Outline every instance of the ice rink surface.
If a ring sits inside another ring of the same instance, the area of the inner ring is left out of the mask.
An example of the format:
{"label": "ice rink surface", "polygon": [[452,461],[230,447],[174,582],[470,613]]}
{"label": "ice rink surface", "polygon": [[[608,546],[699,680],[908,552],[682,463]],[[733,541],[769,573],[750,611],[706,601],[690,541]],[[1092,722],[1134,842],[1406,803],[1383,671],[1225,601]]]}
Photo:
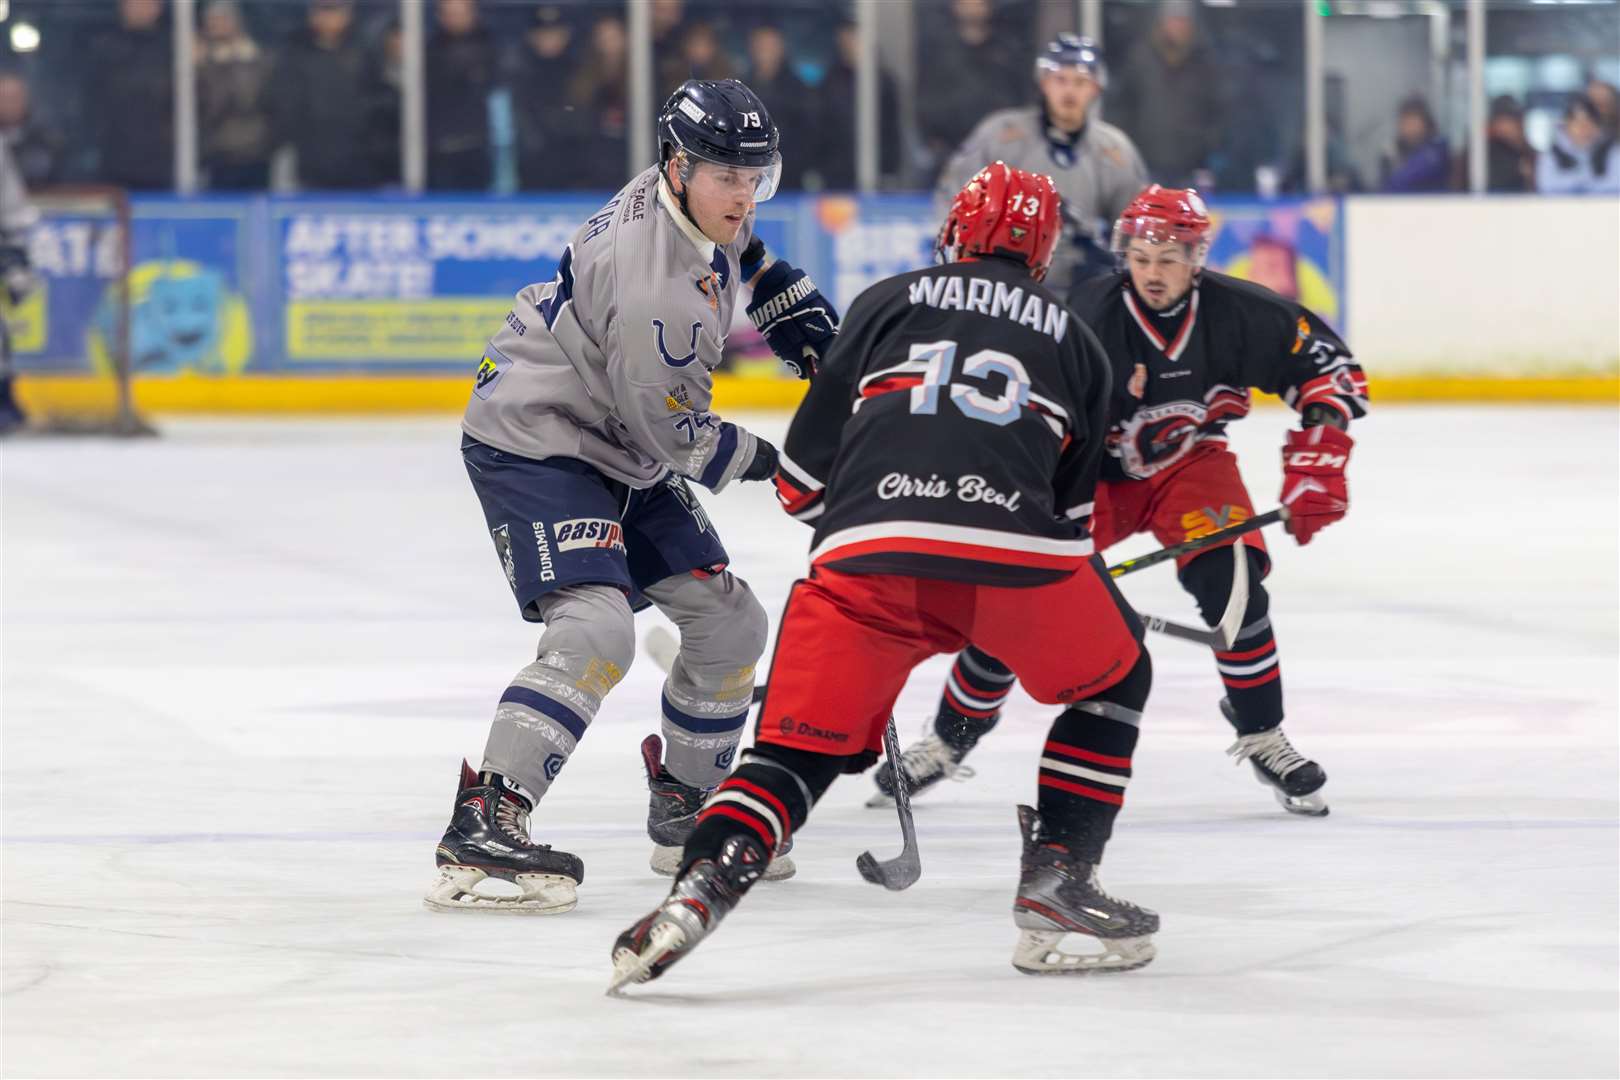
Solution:
{"label": "ice rink surface", "polygon": [[[1163,914],[1158,960],[1135,974],[1031,979],[1009,966],[1018,845],[1013,803],[1034,800],[1034,759],[1051,712],[1016,694],[1001,728],[969,759],[979,774],[917,804],[924,879],[892,895],[857,878],[856,853],[899,849],[893,812],[863,809],[870,776],[841,779],[797,840],[798,879],[757,888],[714,938],[667,977],[618,1001],[603,997],[612,937],[667,888],[648,871],[638,740],[656,724],[659,671],[643,657],[615,693],[534,821],[537,837],[581,854],[588,868],[577,911],[548,919],[432,914],[420,906],[463,754],[477,759],[496,697],[533,652],[535,629],[519,621],[457,454],[455,422],[169,422],[158,441],[13,441],[0,450],[3,539],[3,1070],[6,1075],[473,1075],[1613,1076],[1620,1070],[1617,922],[1617,414],[1611,410],[1386,408],[1356,427],[1351,515],[1303,549],[1274,533],[1273,603],[1294,742],[1329,771],[1330,818],[1290,818],[1229,758],[1211,658],[1178,641],[1154,640],[1156,679],[1129,797],[1104,868],[1104,885]],[[802,563],[809,532],[778,512],[766,484],[705,498],[735,561],[774,616]],[[1234,440],[1260,507],[1274,504],[1284,412],[1270,409],[1235,426]],[[1125,591],[1144,611],[1193,617],[1168,568],[1130,577]],[[899,706],[907,742],[931,713],[947,661],[918,671]]]}

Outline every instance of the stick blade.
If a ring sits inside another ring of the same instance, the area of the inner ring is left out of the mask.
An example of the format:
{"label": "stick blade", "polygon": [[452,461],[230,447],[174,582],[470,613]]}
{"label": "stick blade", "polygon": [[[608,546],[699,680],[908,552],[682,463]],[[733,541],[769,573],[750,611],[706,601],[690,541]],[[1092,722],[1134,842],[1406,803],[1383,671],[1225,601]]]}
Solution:
{"label": "stick blade", "polygon": [[881,862],[869,850],[857,857],[857,869],[865,880],[891,891],[902,891],[919,881],[921,874],[920,858],[911,857],[905,852],[893,859]]}
{"label": "stick blade", "polygon": [[664,626],[658,625],[649,629],[643,637],[643,647],[645,652],[664,673],[669,674],[679,654],[680,642],[672,632]]}
{"label": "stick blade", "polygon": [[1232,547],[1234,561],[1233,579],[1226,611],[1216,629],[1216,649],[1230,650],[1240,633],[1247,608],[1250,592],[1248,566],[1244,541],[1240,538]]}

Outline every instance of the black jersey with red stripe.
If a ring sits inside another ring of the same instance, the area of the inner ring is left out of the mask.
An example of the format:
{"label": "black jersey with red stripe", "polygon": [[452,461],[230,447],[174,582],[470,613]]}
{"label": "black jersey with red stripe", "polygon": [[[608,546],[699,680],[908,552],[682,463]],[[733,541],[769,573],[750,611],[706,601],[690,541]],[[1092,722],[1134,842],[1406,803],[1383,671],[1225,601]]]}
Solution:
{"label": "black jersey with red stripe", "polygon": [[1298,412],[1315,403],[1340,411],[1347,421],[1364,415],[1367,407],[1366,379],[1344,342],[1316,314],[1262,286],[1205,269],[1186,298],[1165,312],[1154,312],[1133,290],[1128,273],[1120,272],[1083,281],[1070,293],[1070,305],[1099,337],[1113,365],[1113,393],[1103,478],[1140,480],[1178,463],[1201,442],[1225,443],[1225,425],[1249,413],[1252,389],[1279,395]]}
{"label": "black jersey with red stripe", "polygon": [[1087,528],[1101,456],[1110,383],[1108,362],[1095,338],[1056,294],[1031,278],[1022,263],[995,257],[914,271],[881,281],[857,297],[791,425],[776,478],[779,499],[790,515],[815,526],[811,562],[855,573],[888,573],[998,585],[1038,585],[1070,574],[1093,554]]}

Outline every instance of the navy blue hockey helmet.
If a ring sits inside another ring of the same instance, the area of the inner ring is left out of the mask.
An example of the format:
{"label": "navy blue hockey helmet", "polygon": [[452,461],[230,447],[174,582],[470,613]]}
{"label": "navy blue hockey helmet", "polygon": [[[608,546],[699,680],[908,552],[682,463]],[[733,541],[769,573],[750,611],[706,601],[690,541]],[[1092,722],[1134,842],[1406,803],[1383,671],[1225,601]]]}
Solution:
{"label": "navy blue hockey helmet", "polygon": [[1069,32],[1062,32],[1052,39],[1037,57],[1035,74],[1037,79],[1044,73],[1062,68],[1078,68],[1096,82],[1100,88],[1107,89],[1107,71],[1104,56],[1100,46],[1093,39]]}
{"label": "navy blue hockey helmet", "polygon": [[666,163],[677,154],[685,153],[687,169],[695,159],[735,167],[761,170],[755,188],[755,201],[764,201],[775,193],[780,177],[779,132],[760,98],[740,80],[692,80],[685,81],[667,100],[658,119],[660,164]]}

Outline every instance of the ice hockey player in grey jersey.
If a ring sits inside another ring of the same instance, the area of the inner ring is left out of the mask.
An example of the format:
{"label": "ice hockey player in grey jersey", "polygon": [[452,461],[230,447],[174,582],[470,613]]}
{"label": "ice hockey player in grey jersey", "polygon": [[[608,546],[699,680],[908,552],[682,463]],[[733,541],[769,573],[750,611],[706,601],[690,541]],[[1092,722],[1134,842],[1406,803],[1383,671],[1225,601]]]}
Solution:
{"label": "ice hockey player in grey jersey", "polygon": [[943,169],[935,190],[935,213],[942,218],[955,195],[973,175],[993,161],[1052,177],[1063,202],[1064,226],[1046,281],[1062,296],[1081,277],[1113,271],[1114,261],[1108,250],[1108,231],[1113,221],[1148,180],[1138,149],[1124,131],[1095,117],[1093,107],[1107,86],[1107,69],[1101,50],[1092,39],[1061,32],[1042,51],[1035,62],[1035,76],[1041,92],[1041,104],[993,111],[974,128]]}
{"label": "ice hockey player in grey jersey", "polygon": [[[733,482],[771,479],[778,462],[774,446],[711,411],[712,370],[719,363],[741,283],[754,287],[750,314],[778,355],[803,378],[836,334],[836,315],[804,273],[769,257],[752,231],[754,205],[773,195],[781,169],[777,130],[760,98],[739,81],[690,81],[673,93],[658,119],[659,163],[636,177],[576,231],[551,281],[524,288],[482,355],[463,425],[462,454],[505,576],[525,620],[546,624],[534,661],[520,670],[500,696],[480,770],[463,763],[450,825],[436,851],[439,875],[425,901],[433,909],[553,913],[573,908],[583,860],[529,838],[528,819],[582,739],[608,692],[622,679],[634,656],[633,610],[656,604],[681,630],[681,650],[663,687],[661,732],[642,743],[651,797],[648,825],[655,869],[670,874],[704,797],[728,772],[742,734],[766,630],[766,615],[744,580],[728,571],[728,554],[687,483],[691,479],[717,493]],[[478,888],[490,877],[518,886],[498,893]],[[779,858],[773,876],[790,875],[792,863]]]}

